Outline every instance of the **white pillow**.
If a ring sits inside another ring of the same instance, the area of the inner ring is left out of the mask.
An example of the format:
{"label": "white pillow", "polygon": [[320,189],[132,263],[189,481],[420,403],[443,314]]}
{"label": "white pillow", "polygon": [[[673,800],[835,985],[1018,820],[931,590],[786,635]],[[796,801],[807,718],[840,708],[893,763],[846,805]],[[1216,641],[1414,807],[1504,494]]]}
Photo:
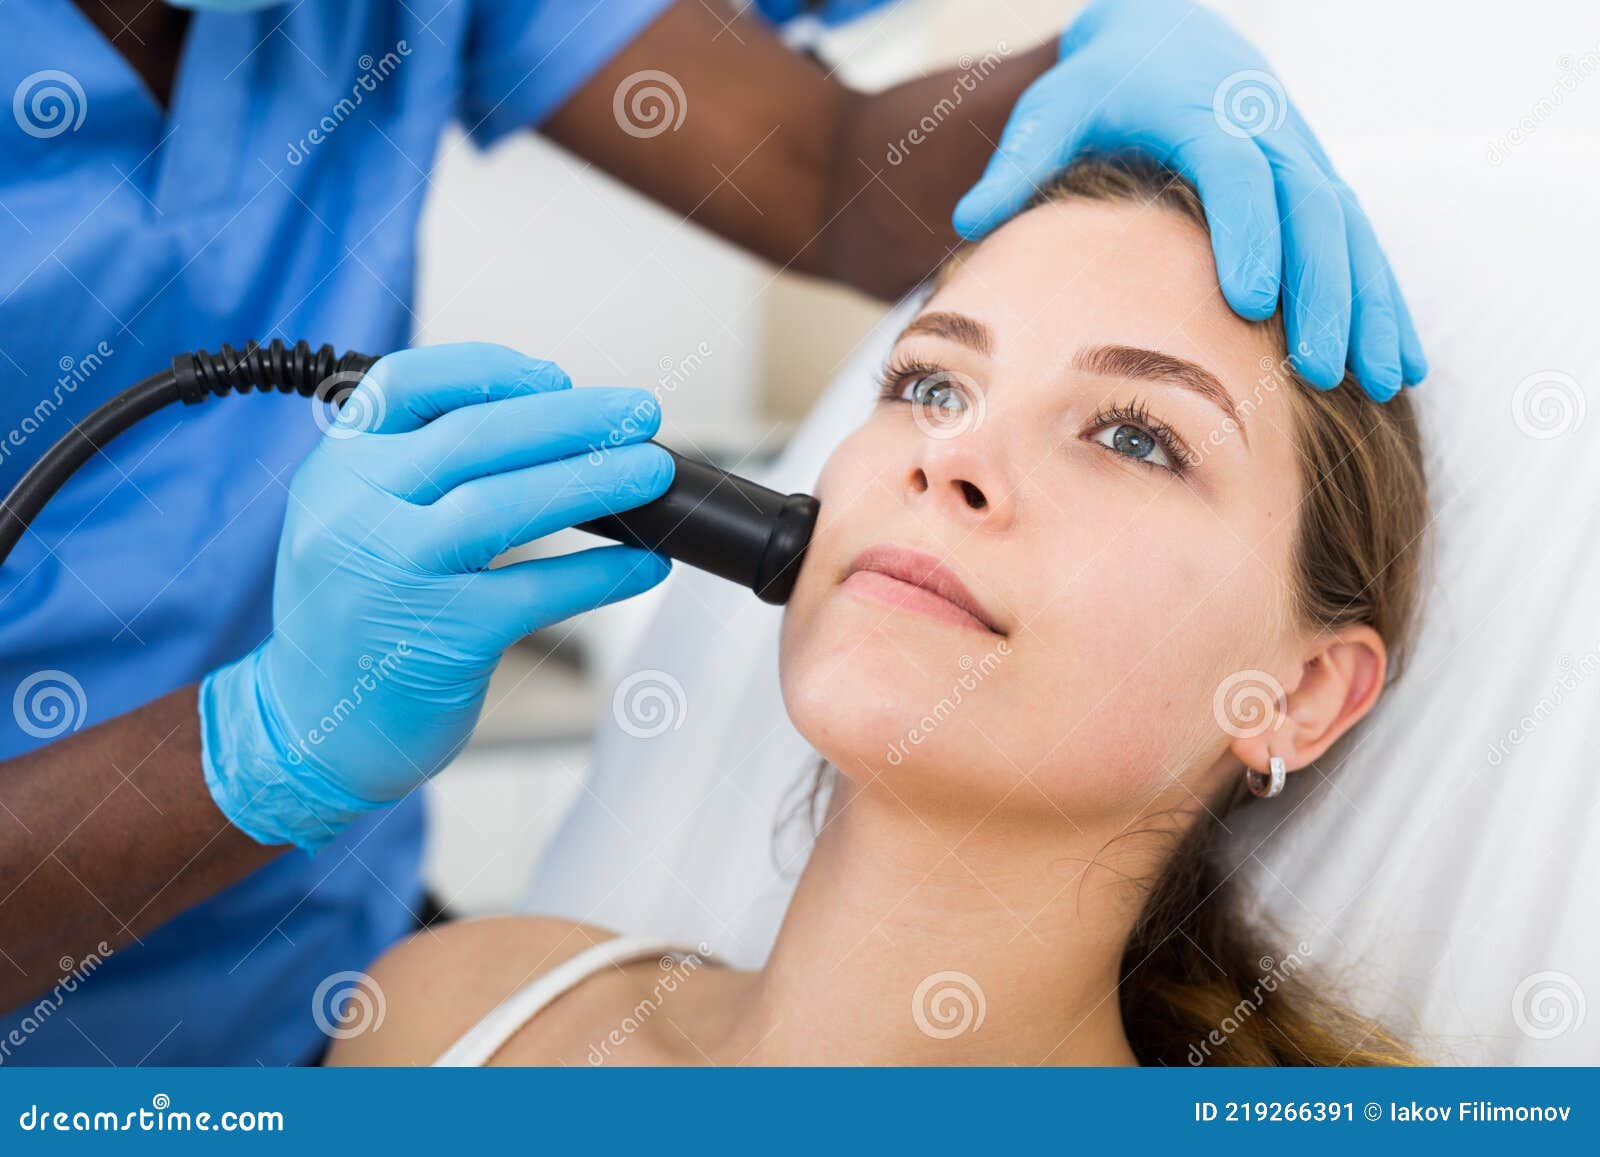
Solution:
{"label": "white pillow", "polygon": [[1346,762],[1323,779],[1295,775],[1283,798],[1245,813],[1235,850],[1255,856],[1243,868],[1265,912],[1312,945],[1312,961],[1357,984],[1360,1007],[1397,1023],[1419,1020],[1434,1055],[1463,1063],[1552,1064],[1600,1062],[1600,1014],[1586,1016],[1587,994],[1600,995],[1600,839],[1600,782],[1593,754],[1600,746],[1600,413],[1590,414],[1600,380],[1600,328],[1593,317],[1600,244],[1594,209],[1600,171],[1592,145],[1552,138],[1527,140],[1526,153],[1491,164],[1481,140],[1390,141],[1341,154],[1341,165],[1363,197],[1400,272],[1432,359],[1432,375],[1416,394],[1427,444],[1438,550],[1419,648],[1408,672],[1380,704]]}
{"label": "white pillow", "polygon": [[[1424,1032],[1424,1048],[1441,1061],[1550,1064],[1600,1061],[1600,1010],[1586,1017],[1586,993],[1600,994],[1600,812],[1600,535],[1600,415],[1587,412],[1600,377],[1600,328],[1595,313],[1600,237],[1594,213],[1600,166],[1584,144],[1549,134],[1527,140],[1511,162],[1488,164],[1480,138],[1385,139],[1329,148],[1370,211],[1410,300],[1432,362],[1432,376],[1415,394],[1428,444],[1438,552],[1420,643],[1410,671],[1377,708],[1343,767],[1294,777],[1284,797],[1248,808],[1232,851],[1263,914],[1311,947],[1310,963],[1344,984],[1361,1010]],[[793,788],[807,780],[816,758],[786,720],[777,685],[778,613],[731,585],[679,567],[658,616],[642,637],[598,737],[593,775],[529,891],[528,909],[594,921],[630,933],[703,941],[733,964],[759,965],[769,947],[801,861],[773,832]],[[868,411],[873,372],[909,310],[902,304],[837,378],[768,481],[784,489],[807,489],[832,446]],[[774,863],[783,851],[793,858],[787,877]]]}

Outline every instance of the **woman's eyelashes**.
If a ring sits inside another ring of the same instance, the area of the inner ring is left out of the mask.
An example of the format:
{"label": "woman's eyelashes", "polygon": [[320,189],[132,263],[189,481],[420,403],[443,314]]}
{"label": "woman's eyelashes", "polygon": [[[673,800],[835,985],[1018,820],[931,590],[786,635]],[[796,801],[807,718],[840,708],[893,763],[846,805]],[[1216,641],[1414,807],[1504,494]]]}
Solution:
{"label": "woman's eyelashes", "polygon": [[[1137,399],[1130,403],[1102,407],[1091,419],[1085,437],[1116,456],[1182,477],[1193,461],[1185,441],[1169,426],[1150,413],[1144,402]],[[915,405],[946,421],[975,403],[978,387],[965,375],[903,354],[891,360],[879,375],[879,401]]]}
{"label": "woman's eyelashes", "polygon": [[961,412],[976,401],[977,385],[963,374],[906,356],[897,356],[884,367],[879,376],[879,396],[881,401],[910,403],[925,410],[937,410],[945,417]]}
{"label": "woman's eyelashes", "polygon": [[1130,404],[1102,407],[1091,420],[1089,434],[1091,440],[1116,454],[1151,468],[1159,469],[1181,476],[1188,470],[1192,458],[1187,446],[1171,427],[1151,415],[1143,402],[1136,400]]}

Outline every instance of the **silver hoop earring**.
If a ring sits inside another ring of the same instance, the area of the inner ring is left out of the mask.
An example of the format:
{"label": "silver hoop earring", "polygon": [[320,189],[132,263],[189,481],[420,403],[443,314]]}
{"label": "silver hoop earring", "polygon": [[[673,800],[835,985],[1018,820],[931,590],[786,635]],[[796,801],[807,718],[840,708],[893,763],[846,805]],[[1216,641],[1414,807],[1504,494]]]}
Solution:
{"label": "silver hoop earring", "polygon": [[1286,781],[1286,768],[1284,758],[1274,755],[1269,757],[1269,773],[1262,773],[1252,769],[1247,769],[1246,774],[1247,785],[1251,793],[1261,798],[1271,798],[1277,796],[1282,790]]}

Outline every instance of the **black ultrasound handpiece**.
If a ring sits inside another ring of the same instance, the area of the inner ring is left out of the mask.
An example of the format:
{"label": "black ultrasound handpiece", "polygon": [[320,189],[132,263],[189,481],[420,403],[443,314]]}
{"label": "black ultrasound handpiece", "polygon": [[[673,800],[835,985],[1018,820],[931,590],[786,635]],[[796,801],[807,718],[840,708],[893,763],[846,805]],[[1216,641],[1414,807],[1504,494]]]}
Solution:
{"label": "black ultrasound handpiece", "polygon": [[[239,350],[225,344],[216,355],[204,350],[176,355],[171,366],[119,392],[78,421],[30,467],[0,502],[0,565],[4,563],[36,516],[77,469],[103,452],[104,446],[144,418],[173,404],[195,405],[252,392],[293,394],[341,404],[378,357],[353,351],[338,356],[331,345],[288,344],[276,339],[266,344],[251,342]],[[783,604],[789,599],[816,522],[818,505],[813,497],[797,493],[786,496],[726,472],[673,454],[677,475],[665,495],[641,507],[581,524],[581,529],[662,554],[746,586],[768,603]]]}
{"label": "black ultrasound handpiece", "polygon": [[816,523],[819,505],[813,496],[802,494],[785,495],[712,466],[690,460],[669,450],[675,460],[675,478],[662,497],[629,511],[578,524],[579,529],[657,552],[747,587],[765,602],[781,605],[790,597]]}

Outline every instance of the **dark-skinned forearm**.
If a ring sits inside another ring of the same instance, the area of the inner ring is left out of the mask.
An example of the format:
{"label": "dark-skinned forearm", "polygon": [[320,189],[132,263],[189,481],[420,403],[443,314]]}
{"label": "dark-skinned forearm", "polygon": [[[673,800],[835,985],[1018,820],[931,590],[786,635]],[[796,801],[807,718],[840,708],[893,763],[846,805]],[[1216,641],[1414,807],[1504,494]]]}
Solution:
{"label": "dark-skinned forearm", "polygon": [[1052,42],[1011,56],[990,55],[991,66],[980,73],[979,66],[941,71],[874,94],[854,94],[851,112],[841,119],[833,152],[824,226],[806,271],[847,283],[882,299],[896,298],[936,269],[960,241],[950,222],[957,201],[982,175],[1021,92],[1056,61],[1056,45]]}
{"label": "dark-skinned forearm", "polygon": [[680,0],[640,33],[540,126],[544,135],[681,216],[780,266],[809,265],[819,224],[825,217],[827,177],[837,124],[854,94],[828,77],[815,61],[789,50],[754,11],[738,15],[719,1]]}
{"label": "dark-skinned forearm", "polygon": [[50,988],[67,969],[62,961],[80,961],[104,942],[113,951],[235,881],[285,849],[262,847],[230,824],[215,806],[202,777],[195,687],[188,686],[138,709],[0,764],[0,1009],[9,1009]]}
{"label": "dark-skinned forearm", "polygon": [[[688,219],[786,269],[838,280],[885,299],[899,295],[936,267],[958,240],[949,222],[955,203],[980,175],[1020,93],[1056,60],[1055,44],[1010,54],[995,47],[970,68],[945,70],[872,95],[851,90],[815,60],[786,48],[759,16],[696,0],[679,0],[606,65],[542,126],[543,134]],[[659,101],[642,95],[653,87]]]}

